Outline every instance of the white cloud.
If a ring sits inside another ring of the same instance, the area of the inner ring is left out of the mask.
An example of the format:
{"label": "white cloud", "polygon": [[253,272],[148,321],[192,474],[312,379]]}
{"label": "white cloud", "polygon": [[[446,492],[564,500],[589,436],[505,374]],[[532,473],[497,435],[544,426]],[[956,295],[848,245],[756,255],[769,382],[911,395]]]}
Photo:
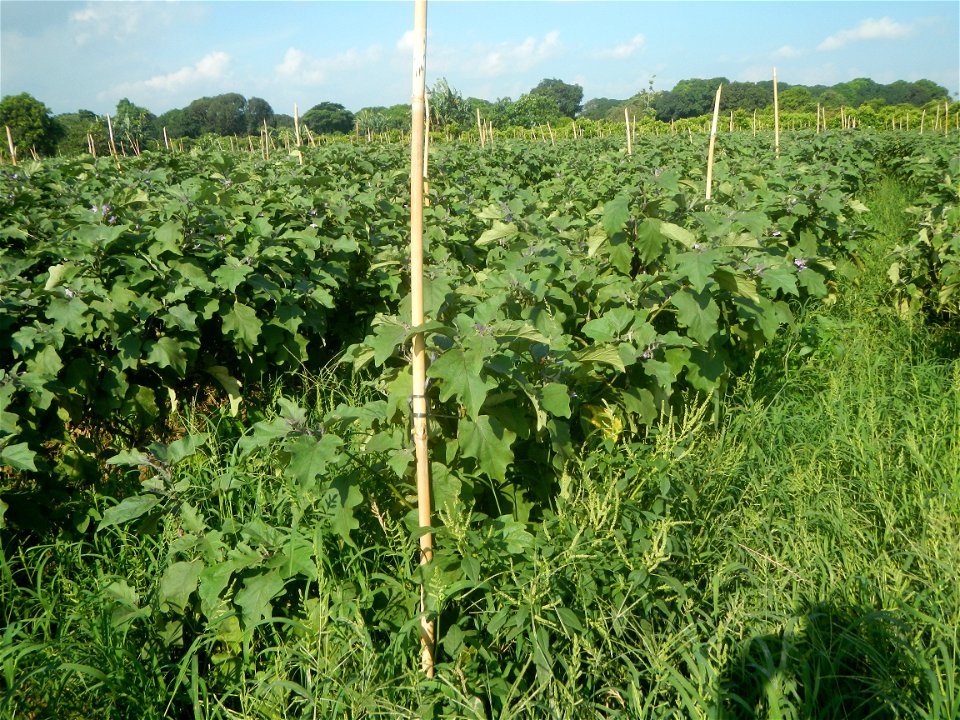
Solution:
{"label": "white cloud", "polygon": [[144,32],[155,32],[158,28],[171,26],[175,14],[188,10],[185,19],[189,20],[193,14],[189,8],[180,8],[179,4],[144,2],[88,2],[83,8],[70,14],[70,30],[77,45],[83,45],[108,38],[114,41],[134,41]]}
{"label": "white cloud", "polygon": [[782,58],[786,59],[799,57],[803,55],[803,51],[789,45],[784,45],[777,49],[773,54],[773,58]]}
{"label": "white cloud", "polygon": [[185,66],[171,73],[154,76],[145,80],[119,84],[110,90],[109,94],[115,95],[133,94],[147,90],[173,93],[200,83],[219,80],[229,76],[229,71],[232,60],[229,54],[219,51],[207,54],[192,66]]}
{"label": "white cloud", "polygon": [[866,19],[862,21],[854,28],[840,31],[824,39],[818,46],[817,50],[836,50],[854,42],[869,40],[898,39],[911,35],[913,31],[912,27],[895,22],[888,17],[877,19]]}
{"label": "white cloud", "polygon": [[308,85],[322,85],[339,73],[354,72],[374,65],[380,61],[382,53],[378,45],[361,50],[352,49],[334,56],[323,58],[314,57],[297,48],[288,48],[281,63],[274,68],[277,75],[284,81]]}
{"label": "white cloud", "polygon": [[642,34],[637,34],[629,40],[614,47],[597,52],[597,57],[615,59],[626,59],[630,57],[645,46],[646,42],[646,37]]}
{"label": "white cloud", "polygon": [[479,75],[485,77],[494,77],[511,73],[519,73],[530,69],[546,60],[557,53],[561,46],[559,40],[559,32],[551,31],[540,40],[530,36],[519,44],[501,43],[492,48],[479,48],[479,57],[465,62],[466,69],[472,69]]}

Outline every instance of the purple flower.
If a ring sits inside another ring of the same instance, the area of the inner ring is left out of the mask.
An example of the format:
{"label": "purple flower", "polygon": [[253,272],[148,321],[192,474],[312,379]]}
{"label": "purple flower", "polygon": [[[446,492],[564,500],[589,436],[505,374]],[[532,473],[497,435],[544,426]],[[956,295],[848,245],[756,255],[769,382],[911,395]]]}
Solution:
{"label": "purple flower", "polygon": [[802,258],[796,258],[793,262],[798,271],[801,271],[807,268],[807,263],[806,259]]}

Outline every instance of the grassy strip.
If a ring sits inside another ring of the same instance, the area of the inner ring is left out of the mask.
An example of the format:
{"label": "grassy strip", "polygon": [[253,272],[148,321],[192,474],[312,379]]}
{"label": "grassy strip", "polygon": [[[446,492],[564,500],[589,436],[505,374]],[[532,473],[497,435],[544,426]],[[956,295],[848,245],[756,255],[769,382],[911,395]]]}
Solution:
{"label": "grassy strip", "polygon": [[[402,524],[374,508],[359,530],[363,548],[315,534],[307,557],[315,566],[315,582],[290,586],[252,636],[242,634],[235,616],[204,626],[187,604],[179,626],[159,600],[165,567],[192,530],[184,518],[138,534],[118,527],[74,541],[65,538],[0,553],[0,717],[127,718],[501,717],[954,718],[960,711],[960,587],[960,363],[939,351],[952,341],[929,328],[907,326],[887,307],[884,252],[905,231],[906,190],[885,180],[867,200],[877,227],[877,242],[858,282],[845,284],[833,306],[810,308],[778,344],[764,352],[724,405],[724,418],[716,425],[705,421],[706,411],[665,426],[649,444],[630,445],[607,439],[570,469],[552,510],[535,526],[504,518],[480,527],[468,517],[449,517],[437,537],[441,643],[437,679],[426,683],[417,669],[415,544]],[[266,533],[300,523],[297,487],[279,480],[268,456],[235,454],[228,428],[196,421],[220,439],[183,468],[183,478],[198,490],[194,517],[220,530],[245,523]],[[322,413],[341,401],[356,404],[358,389],[327,378],[305,404]],[[481,569],[479,580],[462,581],[467,556]],[[212,492],[229,484],[238,492]]]}

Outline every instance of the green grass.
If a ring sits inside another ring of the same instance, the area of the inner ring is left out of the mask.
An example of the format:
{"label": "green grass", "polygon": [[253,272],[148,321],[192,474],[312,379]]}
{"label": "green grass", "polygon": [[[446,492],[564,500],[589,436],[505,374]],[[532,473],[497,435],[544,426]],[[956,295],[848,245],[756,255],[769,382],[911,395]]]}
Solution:
{"label": "green grass", "polygon": [[[176,628],[157,600],[160,578],[182,539],[183,522],[163,523],[150,535],[113,527],[96,534],[88,527],[26,543],[7,535],[0,560],[0,718],[324,718],[330,717],[667,718],[956,718],[960,709],[960,361],[941,350],[957,343],[947,329],[905,323],[890,309],[884,283],[885,253],[907,229],[902,211],[910,192],[888,179],[865,198],[878,232],[858,279],[842,282],[835,304],[808,307],[777,343],[764,351],[722,404],[721,418],[711,421],[708,405],[664,426],[645,443],[601,441],[570,468],[552,508],[538,524],[503,523],[483,530],[467,516],[448,517],[437,537],[441,643],[437,679],[426,682],[419,673],[415,610],[419,600],[415,545],[401,518],[371,507],[357,532],[362,548],[317,536],[310,553],[317,580],[293,585],[274,605],[274,616],[245,637],[230,618],[205,626],[194,611]],[[217,440],[179,471],[190,483],[198,514],[211,525],[256,521],[282,528],[297,516],[297,490],[279,482],[268,455],[238,455],[234,420],[213,415],[185,420],[187,430],[211,432]],[[322,413],[340,402],[356,402],[363,388],[327,374],[302,403]],[[464,554],[474,555],[483,573],[478,583],[448,583]],[[102,511],[104,500],[91,494],[88,503]]]}

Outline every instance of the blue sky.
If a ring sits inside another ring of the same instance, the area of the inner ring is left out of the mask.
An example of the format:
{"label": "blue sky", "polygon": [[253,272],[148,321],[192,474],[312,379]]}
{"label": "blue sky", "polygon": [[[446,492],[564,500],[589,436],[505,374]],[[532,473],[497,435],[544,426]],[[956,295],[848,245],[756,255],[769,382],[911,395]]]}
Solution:
{"label": "blue sky", "polygon": [[[732,80],[755,81],[769,78],[775,65],[781,82],[827,85],[867,76],[880,83],[928,78],[957,94],[960,89],[960,2],[665,2],[578,0],[547,2],[430,0],[428,15],[428,84],[443,76],[466,96],[515,99],[546,77],[582,85],[585,100],[595,97],[627,98],[655,79],[655,89],[668,90],[680,79],[724,76]],[[340,102],[350,110],[410,101],[412,2],[351,1],[241,2],[236,0],[73,2],[42,0],[0,0],[0,96],[28,91],[57,113],[88,109],[104,114],[124,97],[158,114],[202,96],[233,92],[265,98],[277,112],[291,113],[296,101],[302,112],[320,101]]]}

